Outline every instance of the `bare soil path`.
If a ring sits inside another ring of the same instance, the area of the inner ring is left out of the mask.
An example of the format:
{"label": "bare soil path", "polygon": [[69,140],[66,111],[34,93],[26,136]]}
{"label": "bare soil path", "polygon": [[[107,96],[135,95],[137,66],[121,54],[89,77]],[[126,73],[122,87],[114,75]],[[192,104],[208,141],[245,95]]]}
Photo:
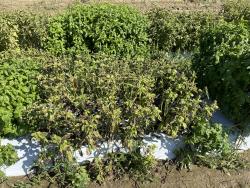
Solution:
{"label": "bare soil path", "polygon": [[19,10],[23,10],[48,11],[57,11],[63,9],[67,7],[73,3],[78,1],[85,3],[105,3],[107,2],[115,4],[128,4],[136,7],[144,11],[152,8],[153,7],[158,7],[176,10],[179,11],[210,11],[219,12],[221,4],[219,0],[214,2],[210,2],[206,3],[206,1],[202,0],[145,0],[0,0],[0,11]]}

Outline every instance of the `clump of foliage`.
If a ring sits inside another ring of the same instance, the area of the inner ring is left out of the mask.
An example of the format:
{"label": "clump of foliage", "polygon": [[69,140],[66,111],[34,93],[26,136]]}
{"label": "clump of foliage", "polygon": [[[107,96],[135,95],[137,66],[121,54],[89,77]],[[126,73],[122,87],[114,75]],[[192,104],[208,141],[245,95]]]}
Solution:
{"label": "clump of foliage", "polygon": [[[46,142],[46,139],[41,139],[41,133],[34,135],[37,139],[39,136],[41,143],[45,144],[44,145],[43,150],[40,155],[40,157],[36,164],[38,168],[37,168],[36,172],[39,178],[47,179],[52,183],[56,183],[60,187],[66,187],[83,188],[87,186],[90,180],[87,172],[84,166],[80,166],[78,163],[73,160],[72,152],[73,152],[72,148],[65,139],[59,137],[54,135],[51,143],[55,144],[55,147],[50,147],[48,142]],[[53,165],[50,165],[52,161]]]}
{"label": "clump of foliage", "polygon": [[46,26],[48,21],[48,17],[45,13],[41,14],[42,13],[25,12],[19,11],[21,12],[15,12],[15,14],[13,14],[9,15],[15,23],[15,24],[18,28],[18,43],[21,49],[28,49],[30,48],[41,49],[43,48],[42,43],[45,39],[46,37]]}
{"label": "clump of foliage", "polygon": [[202,93],[195,84],[195,75],[191,68],[191,62],[185,59],[176,59],[168,57],[163,57],[153,60],[118,60],[112,57],[102,56],[95,56],[91,58],[74,60],[65,58],[50,57],[41,67],[38,84],[40,99],[27,109],[25,119],[28,125],[36,128],[35,138],[44,144],[45,151],[51,151],[50,155],[46,154],[41,163],[46,164],[60,160],[70,161],[74,160],[73,152],[86,144],[91,149],[98,146],[99,142],[115,142],[119,140],[127,153],[111,153],[102,160],[96,160],[91,172],[96,171],[91,177],[96,177],[100,182],[108,174],[104,167],[109,168],[118,179],[125,171],[130,176],[136,178],[147,178],[141,174],[147,175],[153,164],[151,155],[143,156],[139,150],[144,135],[153,132],[166,133],[174,137],[186,134],[199,123],[198,119],[206,119],[210,117],[215,107],[202,101]]}
{"label": "clump of foliage", "polygon": [[14,20],[13,20],[6,15],[5,14],[1,14],[0,17],[0,26],[1,24],[0,33],[0,52],[11,49],[16,50],[20,49],[19,48],[18,41],[18,28],[16,24],[14,22]]}
{"label": "clump of foliage", "polygon": [[248,27],[242,22],[238,24],[229,23],[222,21],[217,25],[202,33],[200,51],[196,55],[194,59],[194,67],[197,73],[198,77],[197,81],[201,87],[207,87],[212,98],[218,100],[219,105],[224,112],[237,122],[241,124],[242,128],[247,128],[245,125],[249,124],[250,110],[250,76],[249,78],[250,70],[250,60],[249,58],[250,50],[249,46],[250,42],[250,35]]}
{"label": "clump of foliage", "polygon": [[55,135],[52,136],[50,142],[47,138],[47,134],[41,132],[33,133],[33,137],[38,141],[39,141],[42,146],[42,150],[39,155],[38,159],[32,169],[36,172],[30,177],[30,181],[26,182],[18,182],[13,185],[13,187],[34,187],[38,186],[41,182],[41,180],[47,180],[51,185],[55,185],[62,188],[66,187],[81,188],[86,188],[90,180],[88,173],[85,168],[85,166],[81,165],[74,160],[73,155],[73,149],[70,145],[65,138],[62,138]]}
{"label": "clump of foliage", "polygon": [[206,29],[206,27],[215,23],[217,19],[217,16],[209,13],[194,12],[188,13],[184,12],[180,13],[181,12],[175,12],[164,9],[154,9],[149,12],[150,26],[149,33],[151,40],[153,46],[160,50],[173,52],[180,51],[186,51],[191,52],[195,50],[199,45],[200,35],[202,31]]}
{"label": "clump of foliage", "polygon": [[249,22],[250,25],[250,1],[246,0],[229,0],[224,3],[222,7],[221,14],[227,21],[236,21],[245,20]]}
{"label": "clump of foliage", "polygon": [[38,64],[31,58],[26,56],[19,53],[8,52],[0,54],[1,61],[0,59],[0,135],[18,135],[28,130],[28,128],[21,122],[22,114],[24,110],[27,106],[31,104],[37,99],[36,84],[36,78],[38,71]]}
{"label": "clump of foliage", "polygon": [[243,161],[236,152],[233,146],[230,142],[227,134],[220,124],[212,124],[208,121],[202,118],[190,131],[185,138],[185,146],[181,149],[176,151],[177,161],[180,168],[189,168],[191,164],[204,165],[210,168],[214,168],[222,170],[242,168],[245,166],[245,161]]}
{"label": "clump of foliage", "polygon": [[69,54],[78,55],[91,53],[97,53],[99,52],[124,57],[133,57],[139,55],[145,55],[147,51],[148,36],[146,31],[148,23],[147,18],[137,10],[131,7],[121,5],[117,6],[108,4],[86,5],[77,4],[66,11],[66,12],[51,19],[48,28],[48,35],[47,40],[45,43],[45,48],[49,51],[55,54]]}
{"label": "clump of foliage", "polygon": [[[9,166],[15,163],[18,159],[17,153],[16,152],[12,145],[9,144],[5,145],[1,145],[0,143],[0,167],[7,166]],[[1,183],[5,180],[5,176],[3,172],[0,169],[0,183]]]}
{"label": "clump of foliage", "polygon": [[191,70],[191,62],[188,58],[178,57],[170,57],[166,57],[160,58],[151,63],[156,64],[155,69],[155,88],[154,92],[156,96],[154,104],[161,110],[160,118],[156,124],[153,131],[157,131],[162,132],[174,137],[184,134],[190,127],[194,123],[196,116],[200,116],[202,112],[204,107],[210,107],[202,103],[202,91],[197,88],[195,80],[196,80],[196,76],[193,70]]}
{"label": "clump of foliage", "polygon": [[13,50],[27,49],[30,48],[42,49],[42,41],[44,41],[46,36],[45,37],[46,25],[48,20],[46,15],[42,15],[29,12],[22,12],[17,11],[17,12],[4,13],[0,13],[0,22],[1,26],[0,31],[0,51]]}
{"label": "clump of foliage", "polygon": [[183,136],[184,140],[184,145],[182,148],[175,151],[176,157],[177,165],[179,169],[186,168],[190,168],[190,165],[193,164],[206,166],[210,168],[219,169],[225,171],[229,169],[234,169],[245,168],[247,165],[247,163],[244,159],[243,161],[237,152],[236,153],[235,147],[230,141],[230,139],[228,135],[229,131],[224,129],[221,124],[213,123],[210,120],[211,116],[218,107],[216,103],[214,103],[209,106],[205,107],[200,114],[200,116],[196,116],[194,122],[195,122],[187,131]]}
{"label": "clump of foliage", "polygon": [[160,112],[157,107],[153,105],[155,94],[153,93],[154,83],[150,76],[151,69],[148,74],[142,74],[143,71],[147,71],[147,67],[141,62],[134,62],[118,61],[111,58],[103,57],[81,61],[72,61],[69,59],[63,60],[54,58],[53,60],[44,63],[39,80],[39,91],[41,99],[30,107],[26,117],[28,124],[37,126],[37,129],[62,137],[67,136],[68,141],[79,147],[86,143],[91,147],[95,146],[97,141],[121,138],[129,146],[133,140],[144,134],[147,127],[158,118]]}
{"label": "clump of foliage", "polygon": [[25,116],[26,121],[31,127],[36,126],[38,130],[59,136],[64,137],[75,146],[79,147],[86,143],[93,148],[99,140],[122,140],[122,143],[128,147],[132,147],[134,141],[139,140],[147,133],[154,131],[159,132],[164,132],[175,137],[185,132],[193,122],[194,118],[199,115],[203,108],[201,97],[201,91],[196,87],[195,80],[195,75],[191,68],[191,63],[185,60],[177,61],[166,58],[154,60],[140,61],[128,61],[118,60],[105,56],[89,59],[73,61],[66,59],[59,59],[55,58],[47,62],[42,65],[41,75],[39,76],[38,85],[40,96],[40,100],[34,103],[29,108]]}
{"label": "clump of foliage", "polygon": [[143,156],[140,150],[144,147],[138,146],[129,152],[122,152],[117,151],[113,153],[109,153],[101,159],[97,158],[91,163],[87,165],[91,178],[95,180],[100,183],[104,181],[106,177],[112,177],[115,179],[119,179],[127,175],[131,179],[138,183],[141,182],[150,181],[153,176],[152,171],[156,164],[156,162],[152,154],[152,148],[147,148],[147,150]]}

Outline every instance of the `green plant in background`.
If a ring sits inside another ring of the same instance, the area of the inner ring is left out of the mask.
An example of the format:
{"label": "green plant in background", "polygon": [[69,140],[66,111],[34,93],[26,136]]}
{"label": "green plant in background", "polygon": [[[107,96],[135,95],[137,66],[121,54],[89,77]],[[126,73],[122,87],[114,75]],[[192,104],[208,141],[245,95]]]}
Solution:
{"label": "green plant in background", "polygon": [[229,0],[225,2],[224,1],[221,12],[219,13],[226,19],[224,20],[231,21],[239,21],[243,19],[249,22],[250,25],[250,2],[247,0]]}
{"label": "green plant in background", "polygon": [[51,19],[48,28],[48,37],[44,47],[49,51],[55,54],[69,54],[78,55],[91,53],[97,53],[99,52],[124,57],[133,57],[138,55],[143,56],[147,53],[148,49],[147,45],[148,43],[148,38],[147,31],[148,21],[144,15],[143,15],[137,10],[131,7],[119,5],[119,6],[106,4],[88,5],[80,5],[80,4],[72,7],[66,11],[66,12]]}
{"label": "green plant in background", "polygon": [[7,50],[13,49],[11,50],[17,50],[19,49],[18,38],[18,26],[14,23],[15,22],[6,15],[2,13],[0,16],[0,26],[1,24],[0,31],[0,52]]}
{"label": "green plant in background", "polygon": [[149,35],[151,39],[152,44],[157,50],[171,52],[181,51],[192,52],[196,50],[199,46],[200,35],[202,31],[206,29],[209,25],[215,24],[218,16],[210,13],[190,12],[192,13],[179,12],[175,12],[163,9],[152,9],[148,14],[150,22]]}
{"label": "green plant in background", "polygon": [[1,13],[0,16],[0,22],[1,26],[0,31],[0,51],[13,50],[27,49],[30,48],[42,49],[42,41],[44,41],[46,36],[46,25],[48,20],[46,14],[37,14],[29,12],[15,11],[16,12],[11,12]]}
{"label": "green plant in background", "polygon": [[38,68],[38,64],[31,58],[19,53],[8,52],[0,54],[1,59],[0,62],[0,131],[0,135],[4,136],[8,135],[10,136],[19,135],[24,132],[29,131],[29,127],[26,127],[21,121],[23,111],[27,105],[31,104],[37,99],[36,84],[36,79]]}
{"label": "green plant in background", "polygon": [[212,98],[218,100],[218,103],[222,110],[234,120],[238,123],[240,123],[241,129],[247,128],[250,120],[249,118],[250,106],[250,97],[249,93],[250,79],[249,75],[250,73],[250,59],[249,61],[250,50],[249,46],[250,40],[250,34],[247,25],[243,22],[236,24],[222,21],[218,24],[203,32],[201,40],[200,51],[195,55],[193,68],[196,70],[198,77],[197,81],[201,87],[207,87]]}
{"label": "green plant in background", "polygon": [[34,48],[39,50],[43,48],[42,43],[45,40],[46,36],[46,28],[48,20],[48,15],[44,14],[46,13],[40,14],[42,13],[25,12],[19,11],[21,12],[15,12],[15,14],[11,14],[9,15],[18,27],[18,42],[21,49],[25,49]]}

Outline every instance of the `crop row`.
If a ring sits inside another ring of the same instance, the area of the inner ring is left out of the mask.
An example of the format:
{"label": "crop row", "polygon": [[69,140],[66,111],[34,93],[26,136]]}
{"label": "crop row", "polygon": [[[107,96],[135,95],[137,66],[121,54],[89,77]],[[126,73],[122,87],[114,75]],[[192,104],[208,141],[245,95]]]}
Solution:
{"label": "crop row", "polygon": [[[96,148],[99,142],[121,140],[123,147],[129,152],[125,154],[115,153],[110,154],[105,161],[97,160],[86,167],[92,178],[102,181],[107,171],[106,166],[110,167],[115,174],[125,167],[132,174],[148,174],[154,163],[149,151],[145,157],[140,154],[143,135],[153,133],[164,133],[173,137],[184,136],[186,148],[176,151],[180,167],[191,163],[204,164],[211,167],[232,168],[240,166],[240,161],[236,155],[233,146],[229,143],[227,134],[220,125],[211,123],[210,119],[217,106],[216,101],[224,113],[235,122],[241,131],[248,131],[250,120],[250,26],[249,22],[250,8],[246,2],[225,4],[219,15],[199,12],[172,12],[162,9],[154,9],[145,14],[131,7],[105,4],[99,5],[87,5],[77,4],[63,12],[52,16],[24,12],[8,13],[1,13],[0,18],[0,126],[0,136],[15,137],[31,133],[45,147],[38,162],[39,175],[45,177],[47,173],[64,186],[83,187],[81,180],[87,181],[86,168],[75,163],[72,152],[86,144],[91,149]],[[8,147],[1,146],[1,150],[6,150],[5,159],[14,152]],[[0,165],[5,163],[0,154]],[[137,165],[127,166],[130,162]],[[51,166],[51,160],[56,164]]]}

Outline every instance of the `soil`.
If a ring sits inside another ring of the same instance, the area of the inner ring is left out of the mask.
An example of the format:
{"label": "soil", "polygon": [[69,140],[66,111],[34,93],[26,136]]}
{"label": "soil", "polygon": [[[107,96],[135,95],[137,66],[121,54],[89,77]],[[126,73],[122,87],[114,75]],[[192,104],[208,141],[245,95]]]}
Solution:
{"label": "soil", "polygon": [[[138,8],[143,11],[149,10],[154,7],[158,7],[165,8],[178,11],[208,11],[219,12],[221,5],[220,1],[218,1],[207,3],[203,0],[146,0],[80,0],[81,2],[86,3],[105,3],[107,2],[115,4],[127,4]],[[77,0],[10,0],[0,0],[0,10],[6,10],[4,11],[15,10],[24,10],[42,11],[46,11],[50,12],[57,11],[63,9],[67,7]]]}
{"label": "soil", "polygon": [[63,9],[67,7],[75,1],[73,0],[0,0],[0,10],[2,11],[21,10],[43,11],[49,11],[47,12],[53,11],[57,11]]}

